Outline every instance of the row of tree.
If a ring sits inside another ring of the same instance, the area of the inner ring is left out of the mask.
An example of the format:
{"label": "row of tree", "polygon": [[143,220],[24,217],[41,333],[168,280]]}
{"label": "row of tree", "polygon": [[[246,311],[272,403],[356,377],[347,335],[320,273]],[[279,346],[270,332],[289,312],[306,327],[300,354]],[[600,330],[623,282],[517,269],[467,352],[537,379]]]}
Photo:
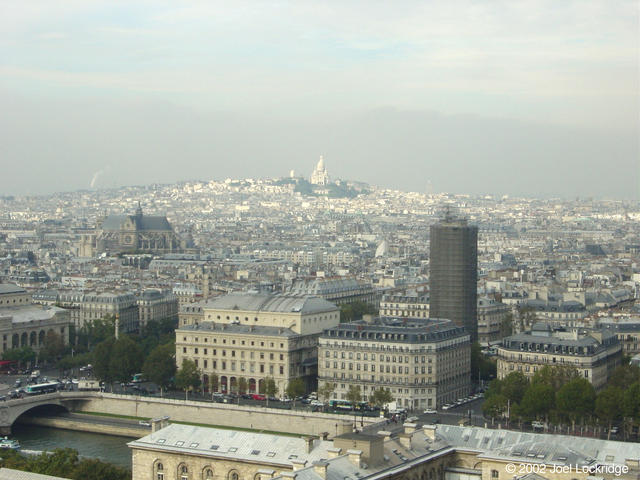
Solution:
{"label": "row of tree", "polygon": [[111,480],[127,480],[131,478],[131,471],[127,469],[94,459],[80,459],[76,450],[67,448],[55,450],[51,453],[46,453],[38,455],[22,455],[13,450],[6,449],[1,452],[0,466],[7,468],[41,474],[78,480],[92,479]]}
{"label": "row of tree", "polygon": [[513,372],[503,379],[492,381],[486,395],[486,399],[483,405],[483,413],[493,418],[521,421],[538,420],[555,423],[570,423],[575,427],[576,423],[605,425],[610,429],[612,424],[623,423],[627,432],[634,425],[640,425],[640,368],[627,364],[617,368],[613,373],[606,387],[597,393],[588,380],[582,377],[575,368],[564,366],[546,366],[539,370],[530,380],[520,372]]}

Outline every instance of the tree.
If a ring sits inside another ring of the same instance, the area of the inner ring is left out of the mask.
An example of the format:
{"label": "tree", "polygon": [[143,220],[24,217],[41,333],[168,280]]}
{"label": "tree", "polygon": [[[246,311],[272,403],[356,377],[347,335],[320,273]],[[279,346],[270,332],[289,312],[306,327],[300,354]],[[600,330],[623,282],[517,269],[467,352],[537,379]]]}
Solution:
{"label": "tree", "polygon": [[30,346],[24,346],[20,348],[16,348],[5,351],[2,355],[2,359],[17,362],[19,367],[20,367],[26,364],[29,364],[35,360],[36,354]]}
{"label": "tree", "polygon": [[238,387],[238,392],[241,394],[245,394],[248,388],[248,382],[245,377],[240,377],[238,380],[237,389]]}
{"label": "tree", "polygon": [[330,399],[334,391],[335,391],[336,385],[335,383],[327,382],[325,382],[323,386],[318,388],[318,392],[317,392],[320,399],[326,402]]}
{"label": "tree", "polygon": [[540,382],[534,383],[528,386],[520,403],[518,409],[518,414],[527,419],[532,419],[547,418],[554,406],[555,392],[551,386]]}
{"label": "tree", "polygon": [[340,306],[340,322],[344,323],[362,319],[364,314],[374,315],[378,313],[374,307],[367,303],[360,301],[354,301],[356,302],[347,303]]}
{"label": "tree", "polygon": [[173,343],[169,343],[164,345],[160,345],[153,349],[145,361],[142,367],[143,376],[150,381],[158,385],[161,389],[161,391],[169,386],[176,373],[175,354],[175,347]]}
{"label": "tree", "polygon": [[135,373],[139,372],[142,366],[143,358],[141,348],[131,338],[126,335],[122,335],[114,342],[111,352],[111,356],[109,364],[110,373],[110,377],[116,381],[125,382],[130,381],[132,377]]}
{"label": "tree", "polygon": [[622,404],[623,415],[625,420],[625,439],[627,435],[627,432],[631,430],[633,426],[640,426],[640,380],[630,385],[624,392]]}
{"label": "tree", "polygon": [[382,387],[380,387],[373,392],[369,398],[370,403],[380,408],[382,408],[387,404],[393,401],[393,397],[390,391],[387,390]]}
{"label": "tree", "polygon": [[614,370],[608,383],[609,385],[624,389],[636,382],[640,382],[640,367],[633,365],[627,363],[619,366]]}
{"label": "tree", "polygon": [[580,375],[576,368],[567,365],[563,366],[556,365],[556,366],[545,365],[532,377],[531,384],[542,383],[548,385],[556,391],[557,391],[568,382],[575,378],[579,378]]}
{"label": "tree", "polygon": [[503,379],[502,378],[500,393],[506,397],[510,401],[512,405],[515,404],[520,403],[529,384],[529,382],[522,372],[512,372]]}
{"label": "tree", "polygon": [[217,392],[219,387],[219,379],[218,375],[214,373],[209,376],[210,388],[211,392]]}
{"label": "tree", "polygon": [[291,380],[287,386],[286,391],[286,395],[295,402],[296,397],[303,395],[305,393],[306,389],[304,381],[300,378],[296,378]]}
{"label": "tree", "polygon": [[508,399],[503,395],[499,393],[495,394],[487,397],[485,401],[482,406],[483,413],[488,416],[494,419],[502,418],[506,415],[508,408]]}
{"label": "tree", "polygon": [[584,378],[575,378],[563,386],[556,394],[556,403],[559,414],[571,420],[574,427],[577,420],[583,420],[593,414],[595,402],[595,391],[592,385]]}
{"label": "tree", "polygon": [[272,397],[276,396],[278,393],[278,388],[275,381],[272,377],[266,377],[263,383],[264,387],[264,392],[266,396],[267,400],[267,405],[268,407],[269,398]]}
{"label": "tree", "polygon": [[622,418],[623,412],[620,407],[624,401],[624,392],[619,388],[614,386],[610,386],[603,390],[596,396],[595,409],[595,413],[599,419],[607,424],[608,428],[607,439],[611,438],[610,435],[611,426],[613,422]]}
{"label": "tree", "polygon": [[97,378],[106,382],[107,383],[112,383],[113,381],[112,371],[110,365],[111,353],[116,339],[112,337],[105,340],[96,346],[93,352],[93,372]]}
{"label": "tree", "polygon": [[352,405],[352,409],[354,409],[356,404],[360,402],[362,397],[361,394],[360,386],[356,385],[349,385],[349,387],[345,397],[347,401],[349,401]]}
{"label": "tree", "polygon": [[56,360],[64,353],[65,347],[64,341],[61,335],[57,333],[52,330],[47,332],[44,341],[44,347],[41,349],[40,354],[41,358],[48,360]]}
{"label": "tree", "polygon": [[188,390],[198,388],[201,383],[201,373],[194,361],[185,358],[180,369],[177,372],[175,376],[175,381],[176,387],[185,391],[185,398],[186,400]]}
{"label": "tree", "polygon": [[496,362],[488,358],[482,354],[481,347],[478,342],[474,342],[471,347],[471,380],[477,382],[480,380],[490,380],[491,378],[495,378],[497,371],[497,367]]}

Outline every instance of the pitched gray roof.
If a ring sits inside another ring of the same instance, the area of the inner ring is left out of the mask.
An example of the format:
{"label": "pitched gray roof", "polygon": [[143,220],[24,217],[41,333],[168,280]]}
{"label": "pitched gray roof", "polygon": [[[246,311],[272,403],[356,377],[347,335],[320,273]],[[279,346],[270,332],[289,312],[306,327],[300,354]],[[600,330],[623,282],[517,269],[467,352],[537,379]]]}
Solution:
{"label": "pitched gray roof", "polygon": [[134,220],[138,231],[171,231],[172,229],[166,217],[162,216],[152,216],[118,215],[109,215],[103,222],[101,226],[102,230],[120,230],[122,224],[129,219]]}
{"label": "pitched gray roof", "polygon": [[258,294],[234,292],[227,295],[219,297],[207,302],[204,308],[208,310],[212,309],[227,310],[254,311],[289,313],[292,312],[305,314],[310,313],[332,311],[337,310],[336,305],[321,298],[317,297],[298,295],[291,295],[281,294],[277,295],[267,294]]}
{"label": "pitched gray roof", "polygon": [[0,468],[0,480],[70,480],[65,477],[60,477],[28,472],[12,469],[6,468],[2,467],[4,468]]}
{"label": "pitched gray roof", "polygon": [[14,284],[0,284],[0,294],[24,293],[27,291],[25,289]]}
{"label": "pitched gray roof", "polygon": [[296,437],[193,426],[177,424],[173,424],[128,444],[130,448],[150,448],[187,454],[204,455],[213,459],[218,458],[223,459],[228,458],[280,465],[290,467],[293,461],[303,461],[312,462],[328,457],[327,449],[332,447],[332,442],[315,439],[312,451],[307,453],[306,439]]}

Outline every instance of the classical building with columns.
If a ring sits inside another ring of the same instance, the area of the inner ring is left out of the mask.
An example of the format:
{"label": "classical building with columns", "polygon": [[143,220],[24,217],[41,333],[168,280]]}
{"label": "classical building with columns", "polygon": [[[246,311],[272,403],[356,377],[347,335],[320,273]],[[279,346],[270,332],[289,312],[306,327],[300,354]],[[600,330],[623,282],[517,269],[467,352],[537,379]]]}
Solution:
{"label": "classical building with columns", "polygon": [[314,388],[317,371],[317,351],[318,339],[324,329],[334,327],[339,324],[340,312],[337,306],[321,298],[308,296],[237,293],[233,293],[202,303],[202,310],[194,313],[194,324],[183,325],[184,315],[176,332],[176,362],[179,367],[185,358],[194,361],[203,374],[203,384],[208,386],[211,375],[218,375],[218,389],[223,392],[236,392],[240,378],[247,380],[249,392],[259,392],[265,377],[272,377],[275,381],[281,396],[291,380],[301,378],[309,388]]}
{"label": "classical building with columns", "polygon": [[60,335],[65,344],[69,344],[69,327],[71,323],[70,315],[67,310],[53,306],[31,304],[31,296],[23,288],[9,284],[1,284],[0,289],[0,333],[2,340],[0,354],[8,350],[28,346],[37,352],[43,347],[48,332],[53,332]]}

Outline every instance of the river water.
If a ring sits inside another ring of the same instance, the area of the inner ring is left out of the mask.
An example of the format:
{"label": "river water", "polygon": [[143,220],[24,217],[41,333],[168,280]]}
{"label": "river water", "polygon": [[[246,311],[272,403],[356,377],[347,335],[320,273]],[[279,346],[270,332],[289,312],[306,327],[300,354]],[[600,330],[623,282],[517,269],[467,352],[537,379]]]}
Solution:
{"label": "river water", "polygon": [[13,424],[11,437],[19,441],[22,449],[41,451],[47,450],[51,451],[57,448],[72,448],[78,451],[79,455],[89,458],[94,458],[131,469],[131,452],[126,443],[135,440],[132,438],[74,431],[28,425]]}

